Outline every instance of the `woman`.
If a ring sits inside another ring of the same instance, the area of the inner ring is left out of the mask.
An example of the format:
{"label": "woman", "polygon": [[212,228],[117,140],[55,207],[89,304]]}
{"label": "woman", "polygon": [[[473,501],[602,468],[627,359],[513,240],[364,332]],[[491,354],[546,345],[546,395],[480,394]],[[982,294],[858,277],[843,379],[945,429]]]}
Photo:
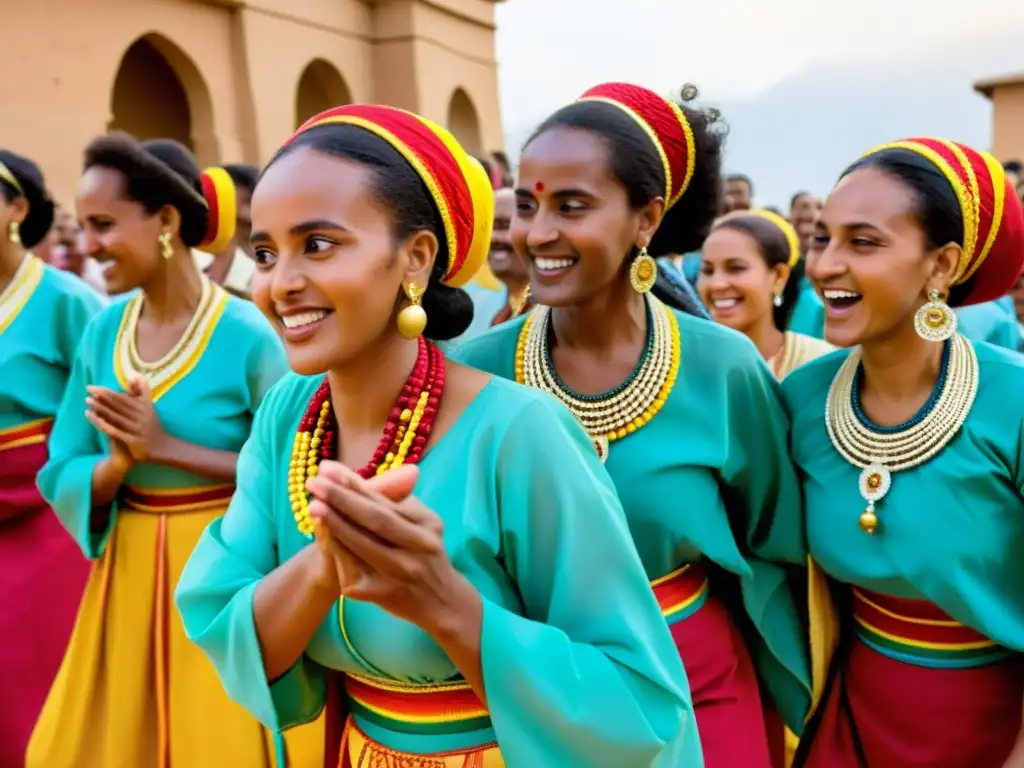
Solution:
{"label": "woman", "polygon": [[616,485],[636,545],[687,670],[707,766],[768,766],[769,754],[755,662],[787,723],[798,731],[808,704],[807,661],[798,615],[780,563],[804,564],[800,493],[787,448],[788,425],[775,382],[752,344],[738,333],[665,305],[675,297],[661,291],[652,256],[696,251],[718,213],[720,146],[705,114],[630,84],[603,84],[546,120],[525,145],[519,167],[518,208],[512,231],[513,246],[530,269],[532,290],[540,307],[458,349],[459,361],[551,392],[582,421]]}
{"label": "woman", "polygon": [[456,766],[700,766],[699,747],[682,671],[631,544],[615,493],[580,428],[555,403],[537,393],[447,362],[433,343],[462,334],[471,319],[471,303],[458,286],[471,278],[487,254],[494,195],[480,166],[440,126],[398,109],[363,105],[337,108],[309,120],[270,162],[254,194],[255,302],[280,331],[294,372],[265,401],[239,464],[240,493],[225,516],[209,526],[187,567],[176,596],[189,636],[211,656],[230,694],[275,730],[310,720],[328,703],[327,766],[343,768],[391,765]]}
{"label": "woman", "polygon": [[234,219],[236,225],[231,236],[220,238],[221,242],[208,243],[204,246],[205,250],[194,250],[193,254],[199,268],[204,274],[231,294],[244,299],[250,299],[252,277],[255,270],[255,265],[249,252],[249,238],[251,230],[251,198],[259,172],[254,166],[230,164],[206,169],[206,176],[217,181],[219,189],[223,192],[216,215],[223,220]]}
{"label": "woman", "polygon": [[501,188],[494,191],[495,214],[488,258],[488,264],[493,274],[505,285],[505,301],[501,308],[490,320],[490,326],[498,325],[521,314],[532,306],[529,290],[529,276],[524,265],[513,250],[510,237],[510,229],[515,207],[515,196],[512,188]]}
{"label": "woman", "polygon": [[39,489],[88,557],[95,560],[68,650],[29,745],[27,765],[45,767],[269,765],[274,746],[257,721],[227,699],[209,662],[186,639],[178,617],[170,611],[170,596],[185,562],[206,524],[224,511],[232,495],[238,451],[249,434],[255,409],[286,368],[278,338],[252,305],[229,295],[198,272],[189,249],[218,238],[235,220],[212,217],[218,205],[216,180],[201,176],[189,151],[171,141],[138,142],[121,133],[94,140],[88,147],[76,201],[86,254],[105,265],[105,278],[113,294],[133,290],[133,297],[113,304],[90,322],[81,339],[51,438],[49,460],[39,475]]}
{"label": "woman", "polygon": [[46,266],[29,251],[51,228],[55,210],[39,168],[31,160],[0,149],[0,371],[0,535],[0,679],[9,695],[0,696],[0,765],[23,765],[29,737],[64,653],[89,566],[35,488],[36,474],[46,461],[48,436],[69,376],[72,359],[84,326],[102,307],[102,299],[76,278]]}
{"label": "woman", "polygon": [[800,261],[800,240],[794,227],[780,216],[762,208],[727,215],[718,220],[704,244],[701,271],[698,287],[701,298],[715,320],[748,336],[780,380],[796,367],[831,350],[832,346],[816,338],[785,330],[800,290],[799,281],[790,279],[792,270]]}
{"label": "woman", "polygon": [[[1024,360],[1018,354],[957,335],[954,308],[993,300],[1011,289],[1024,264],[1024,214],[997,163],[987,154],[940,139],[912,139],[875,148],[847,169],[825,204],[807,271],[827,308],[827,339],[845,349],[814,360],[788,376],[782,387],[793,416],[792,454],[803,475],[810,554],[832,581],[842,624],[825,702],[807,727],[797,763],[815,768],[879,766],[1020,766],[1020,732],[1024,685],[1024,574],[1019,553],[1024,542],[1024,402]],[[827,648],[836,628],[816,622],[811,647]]]}

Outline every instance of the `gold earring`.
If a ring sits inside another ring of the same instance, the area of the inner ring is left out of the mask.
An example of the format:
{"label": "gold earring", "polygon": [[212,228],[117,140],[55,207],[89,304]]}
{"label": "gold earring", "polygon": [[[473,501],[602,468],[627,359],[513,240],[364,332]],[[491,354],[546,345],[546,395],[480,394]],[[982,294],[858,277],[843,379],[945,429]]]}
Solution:
{"label": "gold earring", "polygon": [[915,314],[914,322],[916,331],[919,336],[927,341],[940,342],[947,340],[956,332],[958,324],[957,316],[943,299],[939,291],[932,288],[928,294],[929,301],[922,305]]}
{"label": "gold earring", "polygon": [[8,228],[8,238],[11,243],[16,244],[21,244],[20,229],[20,224],[16,221],[11,221]]}
{"label": "gold earring", "polygon": [[421,304],[423,293],[414,283],[411,282],[403,288],[410,303],[397,314],[397,326],[400,334],[407,339],[416,339],[422,334],[427,324],[427,315]]}
{"label": "gold earring", "polygon": [[657,265],[654,259],[648,255],[647,247],[643,245],[630,266],[629,275],[631,284],[634,290],[641,294],[649,292],[655,284],[657,277]]}
{"label": "gold earring", "polygon": [[173,255],[173,248],[171,240],[171,234],[169,231],[165,231],[157,238],[161,248],[161,255],[165,260],[169,260]]}

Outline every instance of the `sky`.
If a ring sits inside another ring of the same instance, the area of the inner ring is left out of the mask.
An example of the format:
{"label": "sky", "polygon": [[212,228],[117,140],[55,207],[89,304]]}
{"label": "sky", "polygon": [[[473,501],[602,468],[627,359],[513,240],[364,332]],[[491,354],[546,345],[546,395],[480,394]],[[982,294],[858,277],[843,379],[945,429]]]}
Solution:
{"label": "sky", "polygon": [[[593,85],[606,80],[627,80],[669,95],[688,82],[700,87],[700,104],[719,108],[729,129],[726,145],[726,170],[752,176],[757,203],[785,205],[793,192],[804,189],[825,195],[839,172],[862,152],[875,144],[913,134],[941,135],[986,149],[990,140],[990,104],[971,88],[976,79],[1024,71],[1024,0],[969,0],[970,15],[962,13],[966,0],[856,0],[849,2],[810,0],[506,0],[497,7],[497,54],[506,145],[513,157],[532,129],[546,116]],[[937,12],[946,5],[954,12]]]}

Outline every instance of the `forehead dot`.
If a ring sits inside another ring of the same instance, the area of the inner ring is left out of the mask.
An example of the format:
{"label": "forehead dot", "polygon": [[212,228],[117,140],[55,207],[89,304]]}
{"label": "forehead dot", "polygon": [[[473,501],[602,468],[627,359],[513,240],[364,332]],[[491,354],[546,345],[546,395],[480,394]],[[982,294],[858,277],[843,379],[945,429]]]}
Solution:
{"label": "forehead dot", "polygon": [[544,191],[545,187],[544,183],[540,181],[538,181],[535,185],[535,192],[540,193]]}

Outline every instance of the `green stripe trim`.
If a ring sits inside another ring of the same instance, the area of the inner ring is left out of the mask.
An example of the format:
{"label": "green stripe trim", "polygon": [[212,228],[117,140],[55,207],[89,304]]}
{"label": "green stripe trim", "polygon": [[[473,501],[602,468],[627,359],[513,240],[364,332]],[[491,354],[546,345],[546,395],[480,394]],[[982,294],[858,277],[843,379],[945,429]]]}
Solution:
{"label": "green stripe trim", "polygon": [[700,596],[694,602],[682,609],[676,612],[665,615],[666,623],[670,626],[674,625],[692,616],[706,604],[709,593],[709,589],[705,588]]}
{"label": "green stripe trim", "polygon": [[856,636],[867,645],[883,655],[896,660],[919,666],[937,668],[972,668],[984,666],[1001,661],[1013,655],[1012,651],[997,645],[974,649],[952,649],[948,650],[920,647],[898,642],[878,634],[857,623]]}
{"label": "green stripe trim", "polygon": [[394,719],[384,716],[368,708],[353,698],[349,697],[348,701],[352,713],[374,724],[392,731],[403,733],[422,735],[442,735],[469,732],[491,728],[491,719],[486,716],[450,721],[425,723],[421,722],[412,722]]}

